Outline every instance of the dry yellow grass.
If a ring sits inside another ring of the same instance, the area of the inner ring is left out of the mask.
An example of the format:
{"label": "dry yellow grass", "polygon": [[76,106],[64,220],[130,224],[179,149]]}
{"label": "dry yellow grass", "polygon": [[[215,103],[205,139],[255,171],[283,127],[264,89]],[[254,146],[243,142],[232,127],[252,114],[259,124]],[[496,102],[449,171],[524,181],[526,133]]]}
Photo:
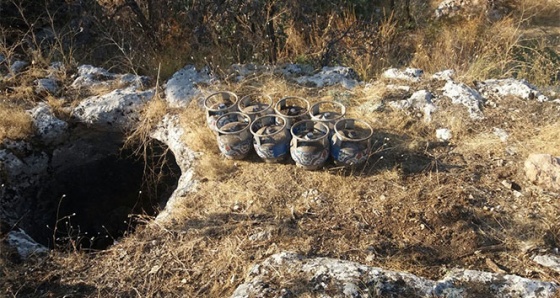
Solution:
{"label": "dry yellow grass", "polygon": [[29,136],[33,133],[33,124],[31,116],[20,107],[6,104],[0,103],[0,142],[5,139],[21,139],[25,138]]}
{"label": "dry yellow grass", "polygon": [[[313,172],[303,171],[290,162],[282,164],[266,164],[253,155],[243,161],[229,161],[220,156],[213,133],[206,127],[204,113],[195,100],[180,116],[186,132],[184,141],[201,153],[196,160],[197,189],[183,198],[185,203],[176,208],[173,220],[166,224],[148,224],[106,251],[90,255],[53,253],[48,262],[32,265],[32,271],[20,272],[6,280],[8,292],[32,293],[46,283],[27,278],[17,279],[23,273],[45,280],[59,280],[58,286],[50,285],[48,290],[57,293],[74,290],[82,296],[119,296],[136,295],[149,296],[226,297],[241,283],[252,266],[274,253],[289,250],[312,256],[325,256],[344,259],[395,270],[403,270],[431,278],[440,278],[451,266],[491,271],[485,259],[506,267],[509,273],[535,278],[558,281],[558,276],[530,262],[527,247],[549,248],[560,242],[560,236],[555,228],[559,201],[525,183],[519,168],[527,152],[538,149],[555,153],[559,146],[553,137],[558,124],[553,110],[541,103],[518,101],[501,102],[501,106],[522,108],[527,113],[505,114],[499,109],[486,109],[487,118],[478,123],[470,120],[464,109],[451,107],[433,120],[450,125],[459,131],[451,146],[433,146],[436,123],[425,123],[415,116],[392,110],[371,113],[357,110],[359,105],[370,99],[392,97],[391,92],[382,89],[358,88],[340,98],[345,91],[335,87],[322,90],[294,86],[274,77],[261,77],[252,81],[228,85],[241,95],[245,92],[271,92],[277,101],[281,96],[295,94],[309,98],[311,102],[327,99],[345,98],[351,115],[366,119],[376,130],[375,137],[382,143],[363,168],[345,171],[332,166]],[[159,119],[166,106],[155,101],[146,108],[145,119]],[[518,199],[500,183],[503,179],[521,184],[524,196]],[[296,275],[280,272],[297,293],[308,294]],[[496,126],[510,131],[509,143],[503,144],[491,131]],[[515,146],[519,152],[512,156],[505,150],[507,146]]]}
{"label": "dry yellow grass", "polygon": [[[204,113],[196,101],[180,113],[185,143],[200,153],[195,161],[197,189],[187,195],[168,224],[155,223],[148,218],[138,218],[145,225],[106,251],[89,254],[53,252],[45,262],[29,263],[0,279],[5,295],[58,296],[69,294],[92,297],[127,296],[228,297],[243,280],[250,267],[275,253],[288,250],[311,256],[335,257],[394,270],[403,270],[436,280],[454,267],[492,271],[487,259],[506,268],[507,273],[559,282],[558,274],[536,265],[530,258],[533,249],[553,249],[560,244],[560,233],[557,228],[560,202],[555,195],[542,191],[526,182],[521,165],[528,154],[536,151],[559,155],[557,111],[552,103],[503,99],[497,101],[499,108],[485,109],[486,119],[476,122],[470,119],[464,107],[438,102],[441,109],[430,124],[416,116],[387,108],[381,112],[358,110],[358,106],[367,101],[386,101],[399,99],[379,82],[368,88],[359,87],[350,91],[332,87],[320,89],[298,86],[271,75],[256,75],[239,83],[227,82],[220,86],[210,86],[205,92],[228,89],[242,95],[257,92],[271,95],[275,101],[287,95],[301,96],[312,101],[339,100],[348,106],[348,116],[365,119],[375,128],[376,150],[364,167],[345,171],[330,165],[320,171],[308,172],[298,168],[292,163],[266,164],[253,155],[242,161],[227,161],[220,155],[213,133],[207,128]],[[511,49],[518,47],[523,34],[518,28],[519,20],[512,17],[490,24],[483,17],[465,20],[426,32],[416,32],[423,48],[418,47],[413,64],[431,72],[454,67],[463,78],[483,78],[493,74],[510,75]],[[132,136],[138,140],[145,140],[154,126],[169,110],[163,101],[156,99],[146,106],[141,123]],[[324,32],[316,31],[312,50],[300,48],[307,45],[307,37],[292,27],[289,32],[285,55],[309,55],[317,59]],[[361,75],[375,73],[373,62],[386,56],[354,54]],[[396,24],[389,19],[383,24],[386,50],[390,52],[399,40]],[[278,272],[288,277],[287,284],[304,297],[313,297],[298,282],[298,274],[291,272]],[[450,127],[455,136],[449,145],[435,141],[435,128]],[[350,26],[344,19],[333,17],[332,26],[339,32]],[[510,133],[506,143],[492,133],[495,126]],[[521,188],[522,197],[501,183],[505,180],[517,183]],[[528,59],[526,76],[547,76],[538,72]],[[436,82],[414,87],[437,90]],[[557,5],[543,0],[532,0],[532,4]]]}

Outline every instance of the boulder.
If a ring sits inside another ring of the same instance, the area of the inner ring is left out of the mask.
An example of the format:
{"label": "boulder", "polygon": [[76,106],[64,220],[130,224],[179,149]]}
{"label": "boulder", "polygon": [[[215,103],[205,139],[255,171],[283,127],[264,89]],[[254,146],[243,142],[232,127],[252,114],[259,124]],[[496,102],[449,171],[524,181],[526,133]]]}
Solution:
{"label": "boulder", "polygon": [[530,154],[524,165],[526,175],[529,181],[551,191],[560,191],[560,157],[555,157],[548,154]]}
{"label": "boulder", "polygon": [[48,248],[40,244],[35,241],[21,229],[15,231],[11,231],[8,233],[7,240],[10,245],[15,248],[22,259],[26,259],[34,255],[40,255],[44,254],[48,252]]}
{"label": "boulder", "polygon": [[477,87],[480,93],[486,98],[495,97],[501,98],[504,97],[515,97],[527,100],[535,100],[539,102],[544,102],[550,100],[535,87],[524,79],[520,80],[510,78],[508,79],[491,79],[480,82],[477,82]]}
{"label": "boulder", "polygon": [[119,131],[125,129],[131,128],[134,123],[138,120],[140,107],[154,96],[156,90],[137,91],[136,87],[132,86],[125,89],[118,89],[104,95],[91,97],[83,100],[72,112],[72,117],[77,120],[90,125],[99,125],[105,128],[113,128],[109,130]]}
{"label": "boulder", "polygon": [[398,101],[390,102],[389,105],[395,109],[419,111],[423,113],[424,121],[428,122],[431,121],[431,114],[436,110],[436,106],[432,103],[433,94],[426,90],[419,90],[414,93],[407,99]]}
{"label": "boulder", "polygon": [[354,262],[323,257],[307,258],[292,252],[283,252],[271,256],[261,263],[256,265],[250,270],[245,283],[241,284],[233,293],[232,298],[259,297],[294,297],[308,295],[317,297],[436,297],[553,297],[559,290],[559,285],[555,283],[529,279],[514,275],[506,275],[472,270],[452,269],[443,279],[436,281],[420,277],[410,273],[394,271],[364,265]]}
{"label": "boulder", "polygon": [[40,103],[30,111],[36,131],[38,136],[44,143],[49,145],[54,144],[61,142],[64,138],[66,134],[68,126],[66,122],[59,119],[55,116],[52,110],[48,104],[44,103]]}
{"label": "boulder", "polygon": [[143,88],[149,84],[149,78],[144,76],[140,76],[132,74],[114,74],[102,68],[91,66],[93,65],[82,65],[78,67],[78,73],[70,87],[89,93],[96,93],[96,90],[111,90],[119,88],[123,89],[131,86],[134,90]]}
{"label": "boulder", "polygon": [[457,83],[452,81],[448,81],[443,88],[443,95],[449,97],[452,101],[453,104],[461,104],[468,108],[468,111],[471,119],[479,120],[484,118],[481,107],[483,106],[484,99],[479,92],[463,83]]}
{"label": "boulder", "polygon": [[202,93],[198,85],[203,84],[207,85],[212,82],[212,78],[206,69],[198,71],[194,65],[188,65],[175,73],[171,77],[164,86],[165,94],[165,98],[170,107],[186,107],[190,103],[192,99],[201,95]]}

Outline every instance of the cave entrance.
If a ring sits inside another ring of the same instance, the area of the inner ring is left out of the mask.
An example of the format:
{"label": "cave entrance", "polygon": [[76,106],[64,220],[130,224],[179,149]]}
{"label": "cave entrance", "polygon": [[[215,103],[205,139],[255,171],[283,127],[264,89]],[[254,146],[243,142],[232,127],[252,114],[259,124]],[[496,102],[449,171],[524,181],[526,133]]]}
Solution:
{"label": "cave entrance", "polygon": [[119,239],[133,231],[140,218],[154,216],[164,207],[172,193],[176,188],[181,173],[173,155],[163,143],[153,140],[153,144],[140,156],[129,150],[122,150],[122,135],[98,134],[93,136],[80,138],[55,150],[51,164],[51,172],[37,195],[37,203],[30,217],[33,225],[25,230],[37,241],[51,248],[86,249],[105,249]]}

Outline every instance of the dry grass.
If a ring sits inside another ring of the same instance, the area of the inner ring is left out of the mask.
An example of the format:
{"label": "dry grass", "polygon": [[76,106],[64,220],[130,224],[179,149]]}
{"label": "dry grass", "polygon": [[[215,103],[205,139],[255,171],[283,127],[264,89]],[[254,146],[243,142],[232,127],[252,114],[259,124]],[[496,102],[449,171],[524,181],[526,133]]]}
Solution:
{"label": "dry grass", "polygon": [[[504,98],[497,100],[498,108],[485,109],[486,119],[476,123],[469,118],[464,108],[437,102],[442,108],[429,124],[416,116],[387,108],[379,112],[359,111],[358,106],[368,101],[383,102],[401,99],[404,95],[388,91],[382,82],[348,91],[332,87],[319,89],[299,86],[274,76],[257,74],[239,83],[226,81],[223,85],[209,87],[206,93],[227,89],[242,95],[252,93],[270,94],[276,102],[286,95],[301,96],[311,101],[336,100],[348,106],[348,116],[365,119],[375,128],[376,150],[364,167],[345,171],[330,165],[320,171],[308,172],[298,168],[291,162],[276,165],[263,163],[254,155],[243,161],[226,161],[220,154],[213,134],[206,126],[204,112],[195,100],[185,111],[178,111],[185,131],[184,141],[199,154],[196,160],[197,191],[186,195],[169,224],[164,225],[147,218],[137,218],[143,225],[132,235],[105,251],[88,254],[81,252],[54,252],[45,260],[18,267],[4,254],[0,261],[14,271],[2,270],[2,296],[60,296],[69,294],[92,297],[127,296],[227,297],[243,281],[250,267],[274,253],[289,250],[309,256],[329,256],[395,270],[403,270],[436,280],[452,267],[493,271],[487,259],[505,268],[507,273],[559,282],[559,275],[532,262],[529,257],[537,249],[548,251],[560,246],[560,235],[557,226],[560,204],[555,194],[544,192],[526,182],[521,166],[528,154],[540,151],[560,156],[559,124],[554,104]],[[416,27],[413,37],[401,39],[403,31],[396,19],[386,18],[371,35],[351,30],[331,48],[332,61],[350,62],[364,78],[373,78],[381,67],[395,64],[411,44],[417,44],[412,64],[429,72],[453,67],[463,79],[518,75],[544,83],[553,70],[545,67],[551,57],[537,55],[555,44],[527,44],[525,25],[537,23],[553,24],[540,11],[556,11],[556,2],[532,0],[531,22],[516,15],[491,23],[483,17]],[[319,60],[327,50],[326,45],[356,23],[356,15],[331,15],[329,29],[313,23],[311,31],[303,32],[296,22],[287,27],[285,45],[279,53],[279,59],[308,61]],[[146,104],[139,127],[130,134],[130,139],[144,144],[154,127],[169,110],[163,100],[157,98]],[[6,109],[0,105],[0,141],[12,127],[28,128],[22,132],[9,132],[14,138],[31,134],[29,117],[21,110],[2,114]],[[206,48],[198,52],[214,70],[230,56],[240,62],[247,53],[223,52],[226,58],[215,56]],[[435,128],[450,127],[455,136],[449,145],[435,141]],[[308,295],[297,281],[298,275],[287,273],[297,294]],[[505,180],[515,182],[522,188],[520,197],[501,183]],[[510,133],[505,143],[492,133],[495,126]],[[364,36],[372,37],[374,44],[357,47]],[[436,83],[430,82],[428,86],[412,86],[436,91]],[[173,62],[162,67],[172,73]],[[192,42],[187,48],[201,46]]]}
{"label": "dry grass", "polygon": [[6,104],[0,102],[0,142],[7,138],[10,139],[21,139],[25,138],[29,136],[33,133],[34,129],[32,120],[31,116],[20,107]]}
{"label": "dry grass", "polygon": [[[350,92],[333,88],[321,90],[294,86],[277,78],[260,76],[245,82],[227,86],[242,95],[246,92],[268,92],[277,100],[284,95],[306,96],[311,102],[338,97],[346,100],[350,116],[358,116],[373,124],[380,147],[364,167],[345,172],[332,166],[313,172],[303,171],[290,162],[282,164],[266,164],[253,155],[242,161],[229,161],[220,156],[214,136],[206,126],[204,114],[195,101],[180,115],[186,132],[185,141],[194,149],[201,152],[196,161],[197,190],[187,195],[174,212],[174,219],[168,224],[150,223],[108,250],[94,254],[69,254],[54,252],[46,263],[31,265],[30,269],[6,278],[6,292],[35,296],[44,288],[49,293],[78,293],[82,296],[150,296],[227,297],[242,282],[250,267],[274,253],[289,250],[309,256],[325,256],[355,261],[374,266],[412,272],[430,278],[438,279],[451,267],[492,270],[487,259],[505,268],[508,273],[534,278],[559,281],[558,275],[535,265],[530,259],[532,248],[551,249],[560,243],[560,236],[555,226],[560,206],[557,200],[527,184],[519,170],[527,153],[537,149],[557,154],[560,146],[554,137],[559,124],[549,103],[505,100],[498,105],[526,112],[513,113],[498,109],[486,109],[487,119],[474,123],[463,110],[448,110],[433,121],[457,121],[455,129],[461,129],[451,146],[438,144],[434,139],[435,123],[425,123],[415,116],[392,110],[371,113],[356,110],[360,104],[373,98],[392,98],[391,92],[382,88],[358,88]],[[146,110],[144,119],[158,119],[165,109],[155,100]],[[519,198],[501,184],[504,179],[521,184],[523,196]],[[511,134],[506,144],[491,133],[493,127],[501,127]],[[303,295],[308,295],[294,275],[290,286]],[[517,154],[508,154],[507,147],[517,147]],[[37,278],[18,278],[24,273]]]}

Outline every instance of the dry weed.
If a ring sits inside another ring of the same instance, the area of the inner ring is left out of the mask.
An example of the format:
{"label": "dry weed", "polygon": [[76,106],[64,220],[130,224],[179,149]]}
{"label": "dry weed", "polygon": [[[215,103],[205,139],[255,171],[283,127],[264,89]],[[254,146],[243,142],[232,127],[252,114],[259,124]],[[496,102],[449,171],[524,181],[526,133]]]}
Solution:
{"label": "dry weed", "polygon": [[6,104],[0,102],[0,141],[7,139],[21,139],[25,138],[29,136],[33,133],[34,129],[32,120],[31,116],[20,107]]}

